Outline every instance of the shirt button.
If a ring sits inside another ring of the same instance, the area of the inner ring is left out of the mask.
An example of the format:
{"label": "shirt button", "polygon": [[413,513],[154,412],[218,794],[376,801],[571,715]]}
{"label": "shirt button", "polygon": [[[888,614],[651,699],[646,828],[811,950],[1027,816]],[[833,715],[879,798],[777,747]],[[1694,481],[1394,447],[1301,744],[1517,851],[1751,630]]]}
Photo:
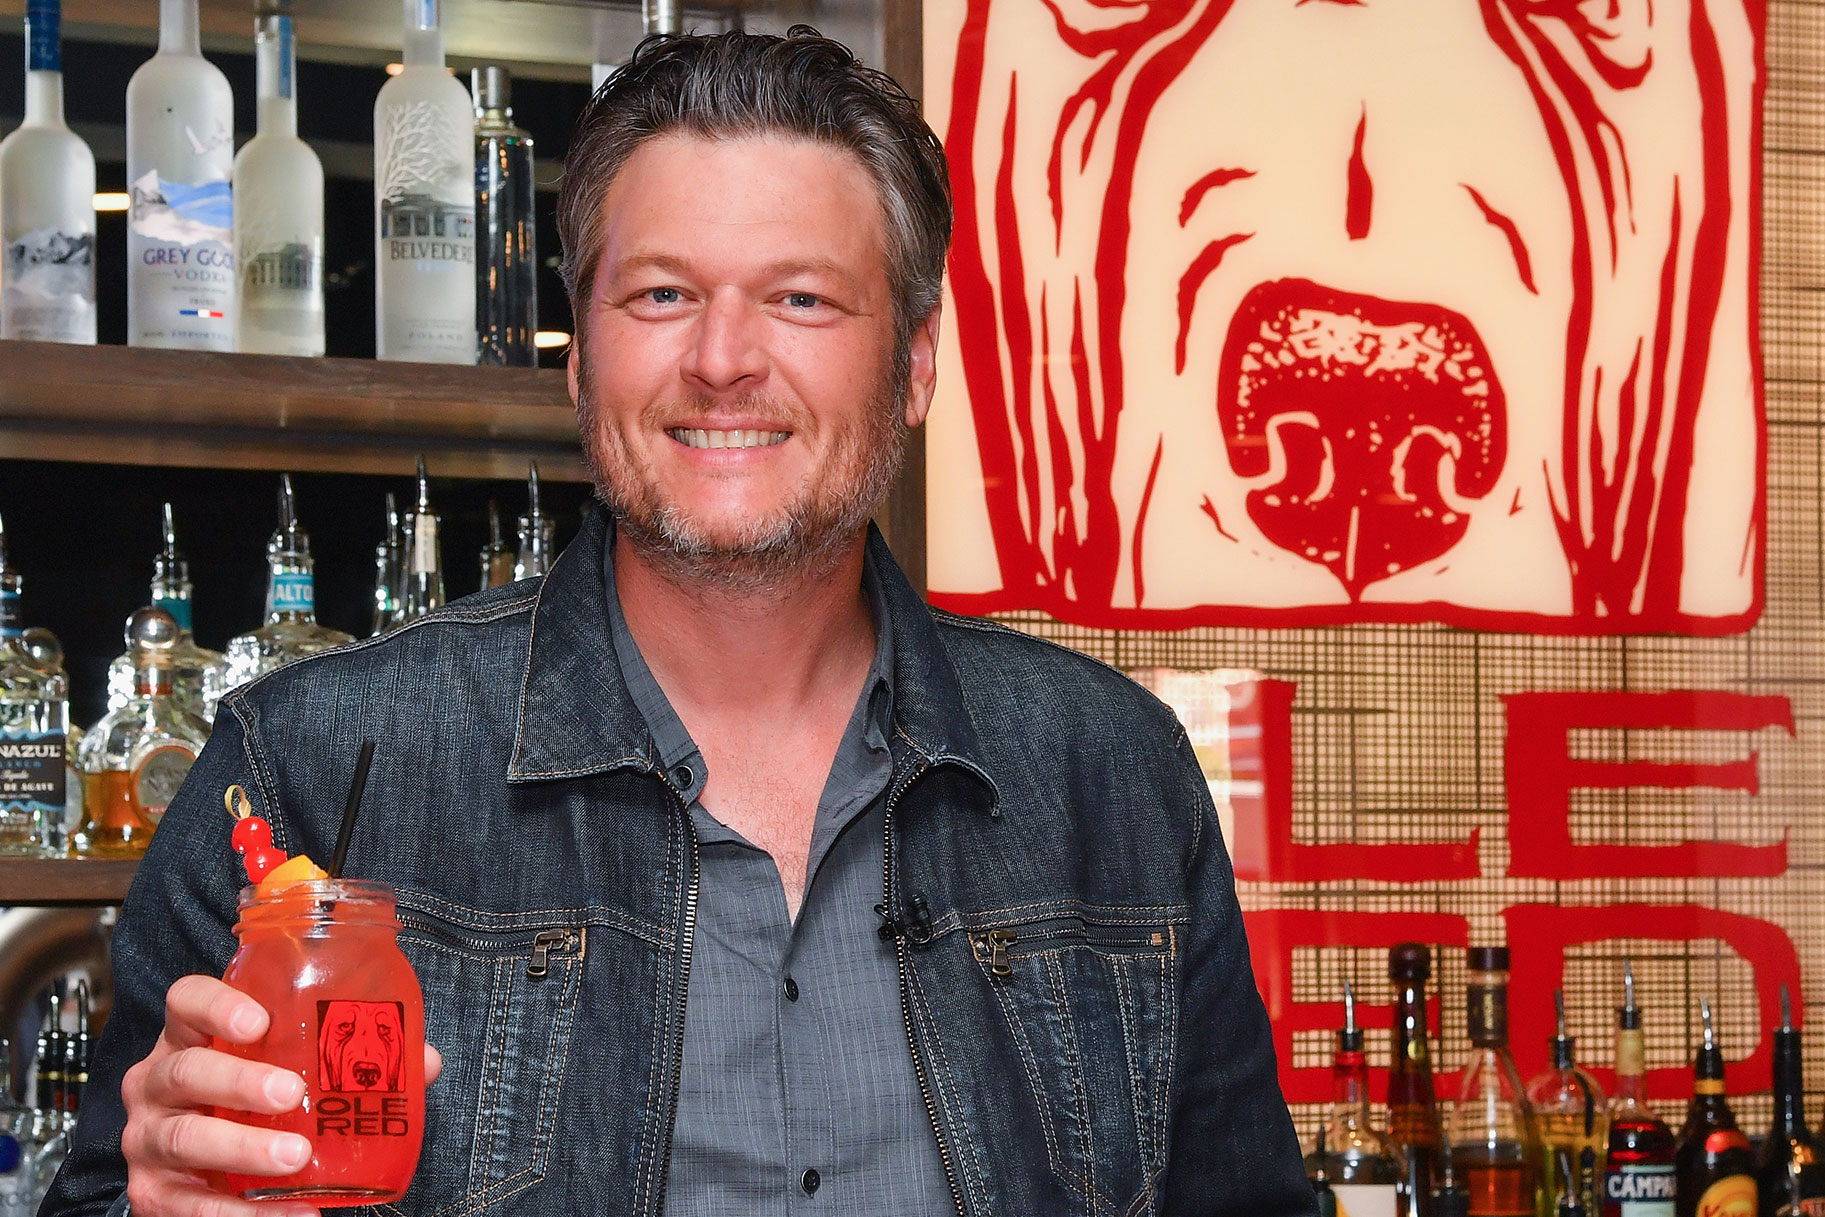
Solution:
{"label": "shirt button", "polygon": [[799,995],[799,989],[794,979],[788,976],[784,981],[782,986],[784,994],[788,1001],[797,1002]]}
{"label": "shirt button", "polygon": [[821,1181],[818,1171],[814,1169],[806,1169],[801,1178],[801,1185],[806,1195],[813,1195],[819,1188]]}
{"label": "shirt button", "polygon": [[692,768],[687,764],[680,764],[673,768],[672,775],[675,784],[682,790],[688,790],[694,782],[694,774]]}

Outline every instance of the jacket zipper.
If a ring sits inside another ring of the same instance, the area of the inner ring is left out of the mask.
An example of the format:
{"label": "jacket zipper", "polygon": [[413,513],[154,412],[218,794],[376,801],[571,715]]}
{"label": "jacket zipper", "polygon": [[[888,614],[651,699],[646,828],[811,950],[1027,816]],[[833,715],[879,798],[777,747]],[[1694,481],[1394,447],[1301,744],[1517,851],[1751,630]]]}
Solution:
{"label": "jacket zipper", "polygon": [[669,1158],[675,1128],[684,1052],[689,979],[694,945],[694,933],[699,891],[700,869],[699,843],[689,817],[688,807],[670,784],[661,780],[678,806],[686,837],[690,845],[691,867],[681,934],[681,957],[676,1014],[676,1033],[673,1044],[671,1066],[671,1094],[660,1163],[660,1182],[654,1194],[655,1202],[650,1212],[662,1215],[669,1172]]}
{"label": "jacket zipper", "polygon": [[[903,930],[893,936],[903,1023],[919,1089],[938,1147],[947,1183],[958,1217],[967,1217],[949,1149],[939,1122],[924,1063],[916,1043],[911,1010],[906,936]],[[897,917],[892,827],[894,810],[899,798],[926,769],[922,766],[890,794],[884,809],[884,910],[889,918]]]}

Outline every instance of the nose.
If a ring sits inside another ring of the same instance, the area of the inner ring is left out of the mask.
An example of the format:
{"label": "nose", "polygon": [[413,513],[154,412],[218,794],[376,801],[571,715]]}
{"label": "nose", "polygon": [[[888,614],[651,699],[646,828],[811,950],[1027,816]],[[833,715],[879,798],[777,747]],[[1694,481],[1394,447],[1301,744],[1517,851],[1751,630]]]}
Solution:
{"label": "nose", "polygon": [[709,392],[722,392],[738,388],[751,388],[765,377],[768,361],[763,340],[764,320],[740,293],[726,288],[713,293],[698,318],[692,342],[681,364],[681,374],[692,387]]}

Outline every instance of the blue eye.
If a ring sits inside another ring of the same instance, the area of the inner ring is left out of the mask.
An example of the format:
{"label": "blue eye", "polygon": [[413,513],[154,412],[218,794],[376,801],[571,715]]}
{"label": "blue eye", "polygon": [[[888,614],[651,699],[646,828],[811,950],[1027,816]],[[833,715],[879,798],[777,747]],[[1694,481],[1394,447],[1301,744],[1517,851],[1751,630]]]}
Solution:
{"label": "blue eye", "polygon": [[801,292],[792,292],[786,297],[787,303],[794,308],[812,308],[821,303],[820,298],[811,293]]}
{"label": "blue eye", "polygon": [[647,293],[654,302],[660,304],[678,303],[682,298],[681,294],[678,289],[669,287],[653,288]]}

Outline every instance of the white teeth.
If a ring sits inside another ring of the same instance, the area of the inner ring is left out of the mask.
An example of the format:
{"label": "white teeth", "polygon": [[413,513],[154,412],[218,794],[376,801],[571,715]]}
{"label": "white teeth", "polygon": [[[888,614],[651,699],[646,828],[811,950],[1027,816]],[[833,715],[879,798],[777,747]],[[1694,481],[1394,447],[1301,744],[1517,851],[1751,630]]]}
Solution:
{"label": "white teeth", "polygon": [[737,430],[716,430],[673,428],[666,432],[673,439],[690,447],[701,449],[739,449],[753,447],[771,446],[784,442],[791,434],[786,431]]}

